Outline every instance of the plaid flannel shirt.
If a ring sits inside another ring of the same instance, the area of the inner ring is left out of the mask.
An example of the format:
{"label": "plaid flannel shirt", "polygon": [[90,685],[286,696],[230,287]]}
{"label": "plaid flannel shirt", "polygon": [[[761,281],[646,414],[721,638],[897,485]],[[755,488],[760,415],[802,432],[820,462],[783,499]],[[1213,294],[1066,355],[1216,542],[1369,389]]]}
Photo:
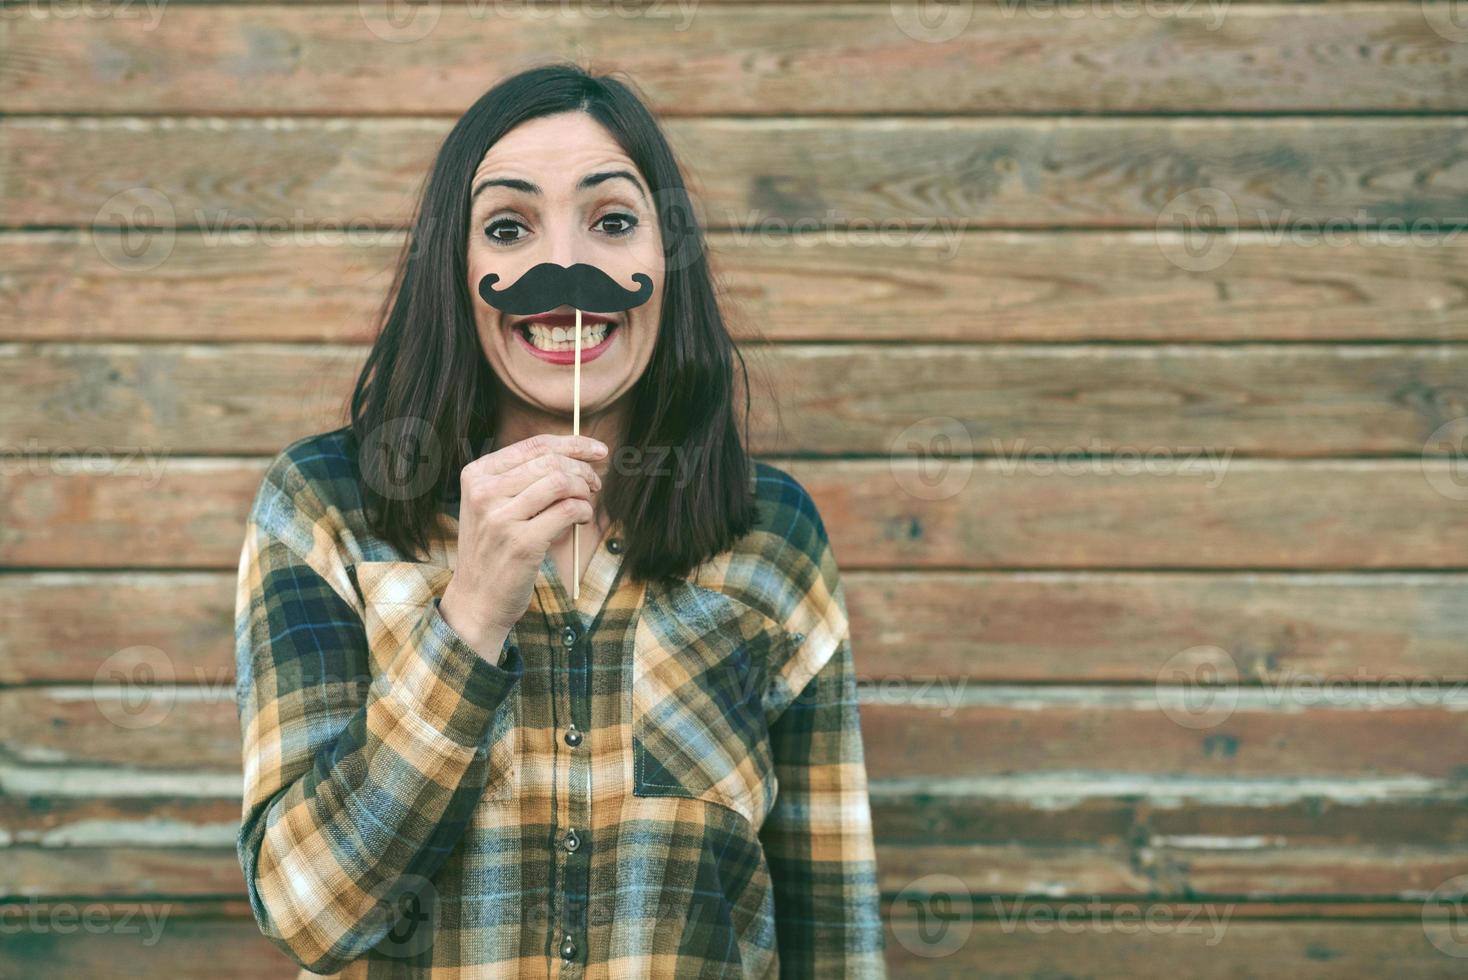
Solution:
{"label": "plaid flannel shirt", "polygon": [[296,441],[274,458],[253,502],[240,559],[236,614],[238,705],[243,736],[244,796],[238,853],[260,930],[309,973],[359,977],[886,977],[875,858],[844,594],[822,520],[802,485],[773,465],[754,461],[760,524],[734,547],[676,583],[630,583],[621,576],[620,525],[596,548],[576,603],[547,556],[527,611],[506,639],[498,665],[478,656],[443,619],[437,605],[455,564],[457,500],[445,499],[429,562],[409,561],[366,528],[351,435],[338,430]]}

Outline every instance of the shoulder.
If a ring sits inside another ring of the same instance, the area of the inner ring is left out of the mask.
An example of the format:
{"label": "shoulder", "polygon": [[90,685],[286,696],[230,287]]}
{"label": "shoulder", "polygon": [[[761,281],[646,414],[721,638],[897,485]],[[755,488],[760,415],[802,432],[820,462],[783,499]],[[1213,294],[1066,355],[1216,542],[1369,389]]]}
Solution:
{"label": "shoulder", "polygon": [[349,428],[344,427],[299,438],[281,450],[269,461],[251,507],[251,520],[263,528],[281,535],[307,536],[324,524],[342,524],[363,507],[356,453]]}
{"label": "shoulder", "polygon": [[810,622],[831,615],[825,609],[836,599],[839,577],[824,521],[811,494],[792,474],[770,463],[755,460],[750,468],[756,507],[755,524],[733,547],[697,571],[698,584],[720,591],[754,608],[790,632],[807,633]]}
{"label": "shoulder", "polygon": [[293,495],[313,495],[324,502],[337,503],[356,499],[360,496],[357,483],[358,469],[354,443],[347,427],[298,438],[278,452],[269,463],[261,485],[288,492]]}
{"label": "shoulder", "polygon": [[779,467],[756,460],[754,466],[756,525],[743,542],[783,571],[800,579],[834,560],[824,521],[814,499],[800,481]]}
{"label": "shoulder", "polygon": [[750,590],[755,602],[761,603],[766,615],[779,624],[789,639],[783,661],[776,666],[770,704],[778,707],[800,693],[850,636],[844,588],[823,517],[809,491],[790,473],[774,465],[760,461],[755,463],[756,499],[760,513],[755,530],[745,538],[745,546],[752,552],[750,581],[764,582],[763,588]]}
{"label": "shoulder", "polygon": [[787,471],[765,461],[754,460],[753,475],[757,515],[754,533],[760,536],[770,545],[778,544],[774,558],[792,560],[798,557],[819,560],[822,552],[829,546],[825,525],[814,499],[803,485]]}

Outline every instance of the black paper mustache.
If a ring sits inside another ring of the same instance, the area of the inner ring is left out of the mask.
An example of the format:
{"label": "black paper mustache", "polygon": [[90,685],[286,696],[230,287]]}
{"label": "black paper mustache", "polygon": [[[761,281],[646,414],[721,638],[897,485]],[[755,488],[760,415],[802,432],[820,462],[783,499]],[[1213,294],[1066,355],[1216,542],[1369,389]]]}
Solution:
{"label": "black paper mustache", "polygon": [[645,273],[635,273],[632,278],[641,285],[636,289],[626,289],[597,267],[583,263],[576,263],[568,267],[546,262],[535,265],[510,286],[497,290],[491,287],[500,280],[496,273],[484,275],[479,284],[479,294],[489,305],[507,313],[522,315],[531,315],[548,312],[562,306],[569,306],[587,312],[607,313],[623,311],[645,303],[653,292],[653,282]]}

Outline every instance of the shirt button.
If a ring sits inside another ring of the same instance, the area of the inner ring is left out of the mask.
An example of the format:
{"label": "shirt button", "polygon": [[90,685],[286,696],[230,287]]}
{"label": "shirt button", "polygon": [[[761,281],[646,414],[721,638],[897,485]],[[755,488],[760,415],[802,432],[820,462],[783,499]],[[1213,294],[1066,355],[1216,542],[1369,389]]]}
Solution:
{"label": "shirt button", "polygon": [[562,642],[565,647],[569,648],[575,645],[578,638],[578,632],[572,627],[568,626],[563,628],[562,633]]}
{"label": "shirt button", "polygon": [[615,554],[619,554],[622,552],[623,544],[622,539],[615,537],[608,540],[607,546],[609,551]]}
{"label": "shirt button", "polygon": [[572,723],[564,733],[564,741],[569,745],[574,747],[579,745],[582,740],[582,734]]}
{"label": "shirt button", "polygon": [[573,828],[567,832],[564,842],[565,849],[569,852],[573,852],[579,847],[579,838],[574,830]]}
{"label": "shirt button", "polygon": [[577,948],[571,936],[566,934],[560,947],[560,954],[563,959],[570,960],[574,959],[577,953]]}

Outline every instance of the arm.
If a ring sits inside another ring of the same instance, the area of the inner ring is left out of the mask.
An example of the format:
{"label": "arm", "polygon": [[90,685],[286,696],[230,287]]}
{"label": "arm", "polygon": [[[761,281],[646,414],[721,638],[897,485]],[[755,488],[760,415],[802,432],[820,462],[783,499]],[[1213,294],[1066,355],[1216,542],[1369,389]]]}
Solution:
{"label": "arm", "polygon": [[769,729],[779,787],[777,800],[760,833],[773,878],[781,976],[885,980],[884,940],[854,666],[847,624],[844,594],[826,536],[817,519],[814,523],[818,574],[789,622],[802,629],[791,637],[800,644],[776,677],[773,702],[785,705]]}
{"label": "arm", "polygon": [[334,972],[380,943],[393,925],[390,912],[404,886],[414,890],[439,868],[460,837],[487,784],[508,774],[489,771],[496,712],[508,711],[524,666],[507,640],[501,667],[482,659],[454,633],[431,602],[406,641],[375,677],[371,674],[361,608],[329,509],[284,453],[270,469],[252,507],[240,560],[236,610],[237,695],[243,739],[244,801],[238,851],[252,909],[262,931],[299,964],[314,972]]}

